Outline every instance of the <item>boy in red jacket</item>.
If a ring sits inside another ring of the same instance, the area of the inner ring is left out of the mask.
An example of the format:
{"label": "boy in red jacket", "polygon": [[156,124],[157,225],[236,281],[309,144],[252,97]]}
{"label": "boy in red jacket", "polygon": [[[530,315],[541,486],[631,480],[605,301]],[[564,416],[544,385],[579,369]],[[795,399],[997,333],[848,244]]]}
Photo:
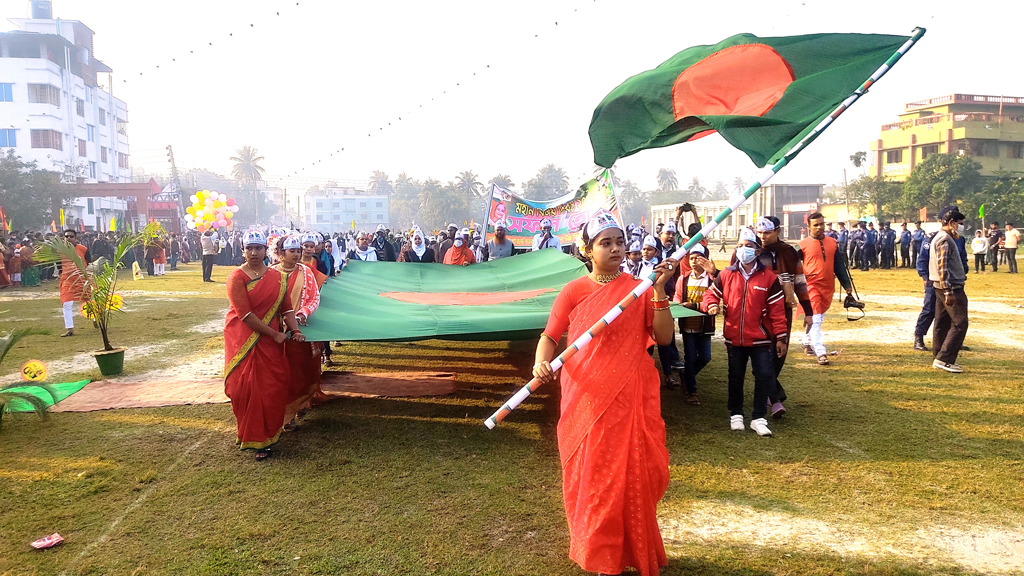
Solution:
{"label": "boy in red jacket", "polygon": [[750,228],[743,228],[740,233],[735,253],[737,262],[721,272],[704,294],[702,307],[707,314],[714,316],[721,310],[725,317],[723,332],[728,354],[728,407],[731,414],[730,423],[731,429],[740,431],[745,428],[743,419],[744,379],[749,358],[754,378],[754,393],[751,429],[761,436],[772,436],[766,420],[768,390],[775,378],[774,357],[785,355],[787,350],[786,337],[785,294],[776,275],[757,260],[762,247],[756,234]]}

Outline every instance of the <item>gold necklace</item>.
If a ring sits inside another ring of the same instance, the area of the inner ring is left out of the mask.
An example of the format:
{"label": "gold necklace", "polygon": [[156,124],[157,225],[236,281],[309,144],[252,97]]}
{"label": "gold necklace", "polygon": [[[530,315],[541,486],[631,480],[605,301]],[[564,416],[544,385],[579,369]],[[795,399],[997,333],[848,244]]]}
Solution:
{"label": "gold necklace", "polygon": [[615,274],[604,275],[593,273],[592,274],[593,279],[597,282],[603,284],[609,283],[617,278],[622,274],[621,270],[614,273]]}
{"label": "gold necklace", "polygon": [[257,278],[261,277],[265,269],[262,271],[258,272],[254,269],[247,263],[245,263],[244,266],[249,268],[249,269],[255,276]]}
{"label": "gold necklace", "polygon": [[281,270],[285,272],[290,272],[294,271],[297,267],[297,265],[290,268],[285,268],[283,262],[281,265]]}

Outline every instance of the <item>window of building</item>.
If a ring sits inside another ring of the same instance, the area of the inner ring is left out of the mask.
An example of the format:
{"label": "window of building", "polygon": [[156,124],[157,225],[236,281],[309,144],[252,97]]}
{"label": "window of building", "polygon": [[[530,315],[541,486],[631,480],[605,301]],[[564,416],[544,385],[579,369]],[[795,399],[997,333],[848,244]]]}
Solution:
{"label": "window of building", "polygon": [[0,102],[13,102],[13,83],[2,83],[0,86]]}
{"label": "window of building", "polygon": [[[94,210],[94,198],[87,198],[87,213],[91,215],[95,213]],[[93,171],[95,168],[95,163],[90,163],[90,167]]]}
{"label": "window of building", "polygon": [[998,150],[997,143],[995,142],[983,140],[973,140],[969,142],[970,155],[978,157],[998,157]]}
{"label": "window of building", "polygon": [[728,216],[725,223],[726,227],[731,227],[733,224],[733,216],[729,215],[731,216]]}
{"label": "window of building", "polygon": [[922,159],[926,158],[931,155],[939,153],[939,147],[937,143],[932,145],[926,145],[921,147],[921,155]]}
{"label": "window of building", "polygon": [[86,141],[81,139],[77,139],[78,147],[78,155],[84,157],[87,155],[86,148]]}
{"label": "window of building", "polygon": [[128,155],[122,153],[118,153],[118,164],[119,168],[125,169],[129,169],[128,160]]}
{"label": "window of building", "polygon": [[377,214],[377,218],[375,218],[379,221],[383,221],[384,219],[384,215],[382,214]]}
{"label": "window of building", "polygon": [[84,117],[85,111],[85,103],[83,100],[76,98],[75,100],[76,108],[76,112],[78,116]]}
{"label": "window of building", "polygon": [[336,201],[335,200],[332,204],[333,209],[339,209],[340,207],[340,202]]}
{"label": "window of building", "polygon": [[57,87],[47,84],[28,84],[28,99],[30,103],[47,103],[59,107],[61,106],[60,91]]}
{"label": "window of building", "polygon": [[366,202],[360,202],[359,205],[360,208],[366,208],[367,204]]}
{"label": "window of building", "polygon": [[1007,157],[1015,159],[1024,159],[1024,142],[1016,142],[1012,143],[1007,143]]}
{"label": "window of building", "polygon": [[324,222],[324,215],[320,214],[318,214],[316,220],[318,222]]}
{"label": "window of building", "polygon": [[59,150],[63,150],[63,141],[61,133],[53,130],[30,130],[31,148],[47,148]]}
{"label": "window of building", "polygon": [[898,150],[892,150],[886,151],[886,164],[897,164],[903,162],[902,155],[904,150],[900,149]]}
{"label": "window of building", "polygon": [[96,127],[91,125],[87,125],[87,140],[90,142],[96,142]]}
{"label": "window of building", "polygon": [[321,209],[323,208],[323,204],[321,201],[317,201],[316,203],[316,207],[317,209]]}
{"label": "window of building", "polygon": [[738,215],[738,227],[742,227],[746,226],[746,215]]}
{"label": "window of building", "polygon": [[376,207],[378,208],[382,208],[383,204],[381,201],[377,201],[379,202],[376,202]]}
{"label": "window of building", "polygon": [[0,147],[16,147],[16,133],[15,129],[2,129],[0,132]]}
{"label": "window of building", "polygon": [[106,113],[103,109],[99,109],[99,124],[105,126],[106,124]]}
{"label": "window of building", "polygon": [[[92,89],[87,86],[85,87],[86,101],[91,103],[92,101]],[[87,60],[83,62],[87,64]]]}
{"label": "window of building", "polygon": [[107,163],[107,148],[105,147],[101,147],[100,152],[100,159],[101,163]]}
{"label": "window of building", "polygon": [[333,217],[334,221],[340,221],[341,219],[341,215],[339,214],[334,214]]}

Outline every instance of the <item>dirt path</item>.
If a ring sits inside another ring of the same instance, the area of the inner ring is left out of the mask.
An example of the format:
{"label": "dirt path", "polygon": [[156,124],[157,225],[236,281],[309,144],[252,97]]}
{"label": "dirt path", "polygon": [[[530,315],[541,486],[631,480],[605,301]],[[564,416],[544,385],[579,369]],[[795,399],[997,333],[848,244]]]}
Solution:
{"label": "dirt path", "polygon": [[695,541],[733,543],[738,545],[764,547],[810,553],[833,553],[845,557],[874,557],[893,556],[925,565],[933,565],[938,562],[955,563],[967,569],[990,574],[1013,574],[1024,570],[1024,528],[1009,529],[980,526],[929,526],[903,531],[897,529],[882,531],[847,521],[836,523],[810,519],[780,512],[757,510],[746,506],[709,502],[693,504],[691,510],[674,516],[660,515],[659,521],[667,549]]}

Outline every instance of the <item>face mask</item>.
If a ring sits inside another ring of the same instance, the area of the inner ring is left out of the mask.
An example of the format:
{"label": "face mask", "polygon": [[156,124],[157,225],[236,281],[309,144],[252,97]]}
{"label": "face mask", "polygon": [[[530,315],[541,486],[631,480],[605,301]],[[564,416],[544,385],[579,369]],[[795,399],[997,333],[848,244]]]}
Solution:
{"label": "face mask", "polygon": [[457,247],[462,247],[463,245],[463,240],[459,239],[454,241],[454,246]]}
{"label": "face mask", "polygon": [[736,254],[737,258],[741,263],[745,264],[749,264],[755,260],[756,256],[756,249],[746,246],[736,248]]}
{"label": "face mask", "polygon": [[964,224],[961,224],[957,225],[957,233],[958,235],[962,235],[964,231],[965,227]]}

